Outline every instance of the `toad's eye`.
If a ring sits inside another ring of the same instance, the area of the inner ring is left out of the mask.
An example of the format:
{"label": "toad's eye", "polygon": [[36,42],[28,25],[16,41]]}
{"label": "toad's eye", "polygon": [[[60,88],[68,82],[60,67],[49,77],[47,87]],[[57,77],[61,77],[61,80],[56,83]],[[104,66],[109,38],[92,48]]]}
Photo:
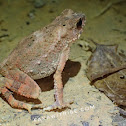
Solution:
{"label": "toad's eye", "polygon": [[66,26],[64,23],[63,26]]}
{"label": "toad's eye", "polygon": [[82,19],[80,18],[76,25],[76,26],[79,31],[82,27]]}

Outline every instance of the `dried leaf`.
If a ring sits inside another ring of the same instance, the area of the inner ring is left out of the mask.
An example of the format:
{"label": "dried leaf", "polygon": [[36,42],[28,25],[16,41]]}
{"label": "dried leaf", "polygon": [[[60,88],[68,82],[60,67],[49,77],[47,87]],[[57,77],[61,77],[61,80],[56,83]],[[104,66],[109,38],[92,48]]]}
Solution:
{"label": "dried leaf", "polygon": [[92,83],[93,85],[94,83],[95,87],[102,91],[112,100],[117,103],[117,104],[126,106],[126,56],[124,55],[120,55],[117,51],[118,46],[116,45],[104,45],[96,44],[96,48],[89,60],[88,62],[87,75],[87,76]]}

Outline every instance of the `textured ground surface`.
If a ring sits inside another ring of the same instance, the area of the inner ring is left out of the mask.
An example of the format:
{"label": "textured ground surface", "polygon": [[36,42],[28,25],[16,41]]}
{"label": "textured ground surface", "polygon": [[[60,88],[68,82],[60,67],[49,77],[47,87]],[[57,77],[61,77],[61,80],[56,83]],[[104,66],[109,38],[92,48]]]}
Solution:
{"label": "textured ground surface", "polygon": [[[94,0],[85,1],[83,0],[69,0],[69,4],[67,0],[49,0],[45,2],[45,5],[38,0],[39,4],[34,2],[34,0],[7,0],[1,0],[0,3],[0,62],[9,54],[21,39],[29,34],[34,31],[48,24],[58,15],[65,9],[68,8],[72,9],[76,11],[85,13],[87,21],[86,26],[84,32],[81,37],[76,43],[72,45],[71,50],[70,56],[63,73],[64,91],[64,99],[69,100],[73,99],[74,103],[71,105],[71,109],[65,109],[61,111],[43,112],[39,109],[40,110],[33,110],[31,116],[27,111],[23,110],[15,109],[11,108],[8,104],[4,99],[0,97],[0,125],[5,126],[21,126],[22,124],[25,126],[37,125],[48,126],[89,126],[109,126],[116,125],[116,121],[121,126],[126,126],[126,120],[122,117],[118,118],[118,111],[116,107],[104,94],[100,92],[93,86],[89,85],[89,81],[86,77],[85,72],[87,59],[91,56],[91,52],[86,50],[94,49],[95,46],[87,40],[90,38],[99,43],[106,44],[119,44],[119,51],[124,51],[126,54],[126,12],[125,10],[126,6],[126,2],[122,0],[98,0],[94,2]],[[37,81],[43,92],[41,94],[41,99],[44,105],[51,105],[54,101],[53,92],[54,94],[53,85],[53,80],[51,75],[50,77]],[[113,118],[116,116],[117,119],[113,122]],[[17,97],[24,101],[27,99]],[[40,7],[42,8],[35,8]]]}

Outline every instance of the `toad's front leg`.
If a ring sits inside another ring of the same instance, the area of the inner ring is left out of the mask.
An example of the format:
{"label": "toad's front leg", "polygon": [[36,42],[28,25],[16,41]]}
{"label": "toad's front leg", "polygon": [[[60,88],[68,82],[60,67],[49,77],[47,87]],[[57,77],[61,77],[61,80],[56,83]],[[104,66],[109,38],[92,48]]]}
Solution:
{"label": "toad's front leg", "polygon": [[63,91],[62,76],[62,72],[64,68],[65,64],[68,59],[69,51],[71,49],[67,48],[65,49],[64,49],[60,57],[59,63],[56,71],[54,75],[54,82],[55,96],[55,100],[56,100],[53,105],[48,106],[48,107],[43,109],[45,112],[45,110],[48,111],[56,109],[61,109],[65,107],[68,107],[71,102],[67,103],[66,104],[63,100]]}

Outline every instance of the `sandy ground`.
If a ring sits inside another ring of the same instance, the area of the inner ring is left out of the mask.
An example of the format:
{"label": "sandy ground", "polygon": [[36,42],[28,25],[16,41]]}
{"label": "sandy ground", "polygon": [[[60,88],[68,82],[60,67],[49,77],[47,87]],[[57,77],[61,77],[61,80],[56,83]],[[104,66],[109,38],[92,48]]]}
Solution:
{"label": "sandy ground", "polygon": [[[94,49],[95,47],[92,43],[88,41],[88,37],[99,43],[106,44],[119,44],[119,51],[126,51],[126,10],[125,12],[126,5],[126,1],[122,0],[96,0],[98,1],[90,0],[68,0],[51,0],[45,1],[45,5],[40,8],[36,8],[34,0],[0,0],[0,62],[14,49],[19,41],[24,37],[35,31],[40,28],[48,24],[58,15],[65,9],[68,8],[75,10],[73,11],[81,12],[85,13],[87,22],[85,28],[84,32],[79,40],[71,46],[71,50],[69,58],[63,73],[64,91],[64,101],[74,100],[74,102],[69,109],[63,109],[62,111],[58,111],[44,112],[40,109],[32,110],[32,114],[29,114],[27,111],[18,109],[11,108],[9,104],[4,100],[2,96],[0,98],[0,126],[33,126],[37,125],[42,126],[112,126],[117,125],[122,126],[126,126],[126,122],[125,118],[121,117],[116,117],[120,114],[118,114],[117,106],[111,101],[102,93],[98,91],[95,87],[90,85],[90,81],[86,78],[85,71],[87,66],[86,63],[92,52],[86,50],[90,48]],[[52,104],[54,101],[53,77],[51,76],[41,80],[37,80],[37,82],[42,89],[41,98],[40,98],[45,106]],[[17,97],[24,101],[28,99],[21,98],[18,95]],[[34,102],[29,100],[28,102],[32,103]],[[113,122],[114,118],[116,118]]]}

